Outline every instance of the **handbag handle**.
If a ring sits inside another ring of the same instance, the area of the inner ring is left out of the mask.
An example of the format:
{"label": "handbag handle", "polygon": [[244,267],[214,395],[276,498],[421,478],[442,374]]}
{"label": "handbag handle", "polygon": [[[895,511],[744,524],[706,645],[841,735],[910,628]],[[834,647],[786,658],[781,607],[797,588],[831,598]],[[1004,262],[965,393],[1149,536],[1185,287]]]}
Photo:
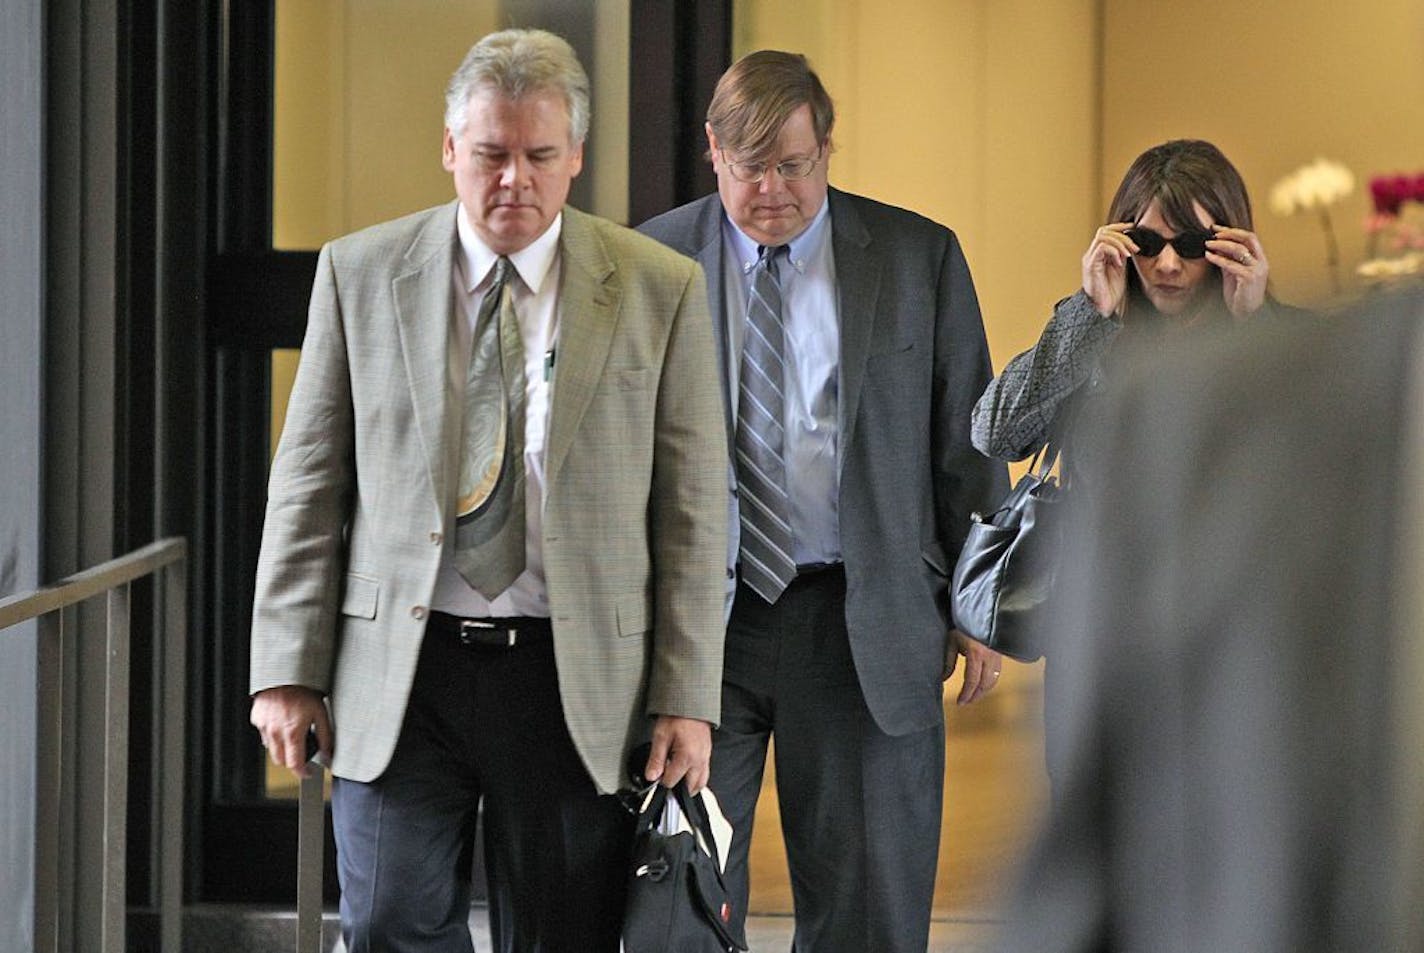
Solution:
{"label": "handbag handle", "polygon": [[673,790],[680,807],[702,839],[706,850],[711,857],[718,872],[723,866],[704,801],[701,794],[693,795],[688,792],[685,782],[680,780]]}
{"label": "handbag handle", "polygon": [[[1060,449],[1057,443],[1050,440],[1046,440],[1035,453],[1029,465],[1029,472],[1041,481],[1046,480],[1053,470],[1060,456]],[[1060,485],[1067,484],[1063,474],[1060,474]]]}
{"label": "handbag handle", "polygon": [[685,781],[680,780],[671,790],[657,783],[654,792],[638,817],[636,829],[639,834],[656,828],[661,819],[669,792],[674,796],[682,812],[700,838],[719,871],[723,868],[722,863],[707,811],[701,795],[693,795],[688,792]]}

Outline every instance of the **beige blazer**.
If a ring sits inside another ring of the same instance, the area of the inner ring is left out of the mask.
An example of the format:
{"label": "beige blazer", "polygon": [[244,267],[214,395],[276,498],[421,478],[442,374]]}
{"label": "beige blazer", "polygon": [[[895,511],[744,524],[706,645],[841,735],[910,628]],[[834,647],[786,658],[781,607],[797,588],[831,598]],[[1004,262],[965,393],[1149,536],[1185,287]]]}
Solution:
{"label": "beige blazer", "polygon": [[[628,747],[644,738],[655,713],[717,721],[720,713],[727,448],[703,274],[698,265],[629,230],[566,207],[561,237],[560,339],[548,428],[543,550],[563,708],[573,740],[600,791],[618,788]],[[330,242],[320,254],[301,359],[271,477],[253,614],[250,690],[297,683],[328,693],[335,727],[334,774],[362,782],[377,777],[389,762],[401,726],[434,588],[451,498],[448,446],[459,437],[460,398],[447,383],[457,206],[452,202]]]}

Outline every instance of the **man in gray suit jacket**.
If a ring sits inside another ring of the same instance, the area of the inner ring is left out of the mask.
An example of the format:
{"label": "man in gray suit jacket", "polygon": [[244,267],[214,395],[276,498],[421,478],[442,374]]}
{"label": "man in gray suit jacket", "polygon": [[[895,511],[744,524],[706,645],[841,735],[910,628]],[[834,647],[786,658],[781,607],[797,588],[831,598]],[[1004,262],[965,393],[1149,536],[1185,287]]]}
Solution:
{"label": "man in gray suit jacket", "polygon": [[1424,662],[1424,295],[1381,303],[1360,316],[1237,329],[1177,361],[1148,360],[1106,395],[1101,424],[1083,435],[1100,450],[1075,487],[1088,494],[1074,527],[1059,635],[1071,657],[1065,734],[1070,740],[1061,790],[1009,911],[1000,949],[1017,953],[1249,951],[1259,953],[1342,953],[1421,950],[1424,873],[1424,751],[1419,742]]}
{"label": "man in gray suit jacket", "polygon": [[950,628],[946,582],[974,509],[987,508],[1006,490],[1004,467],[979,456],[969,443],[969,412],[992,374],[977,301],[965,259],[953,233],[921,216],[828,188],[833,109],[826,91],[802,55],[765,51],[741,59],[718,82],[705,127],[719,192],[655,218],[639,229],[699,261],[707,274],[726,407],[733,538],[727,557],[736,574],[727,640],[722,723],[714,738],[711,784],[735,829],[727,870],[737,918],[746,915],[748,844],[770,736],[775,735],[776,778],[793,888],[798,953],[923,951],[927,944],[940,826],[944,745],[942,683],[961,652],[966,658],[961,704],[991,690],[1003,660]]}
{"label": "man in gray suit jacket", "polygon": [[321,251],[298,375],[272,473],[252,623],[252,718],[275,762],[303,772],[305,735],[312,727],[336,777],[332,796],[346,944],[352,950],[470,952],[467,847],[482,803],[490,885],[496,950],[583,953],[618,949],[631,818],[615,796],[629,750],[652,735],[647,777],[703,786],[720,699],[726,447],[702,272],[694,263],[631,231],[564,206],[588,126],[588,80],[567,42],[541,31],[510,30],[474,45],[449,84],[443,157],[460,200],[342,238]]}

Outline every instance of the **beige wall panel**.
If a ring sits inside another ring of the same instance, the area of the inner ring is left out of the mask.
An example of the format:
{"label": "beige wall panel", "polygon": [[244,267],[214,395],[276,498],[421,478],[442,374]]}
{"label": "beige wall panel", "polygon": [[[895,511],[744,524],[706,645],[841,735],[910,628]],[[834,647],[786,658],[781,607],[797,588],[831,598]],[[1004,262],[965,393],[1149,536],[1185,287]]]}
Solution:
{"label": "beige wall panel", "polygon": [[450,75],[473,43],[500,25],[495,3],[453,3],[448,0],[348,0],[345,102],[346,124],[346,230],[353,230],[450,200],[454,197],[450,176],[441,166],[441,139],[443,130],[444,90]]}
{"label": "beige wall panel", "polygon": [[345,49],[344,44],[346,0],[280,0],[275,5],[275,45],[273,142],[273,246],[280,249],[312,248],[341,233],[344,225],[345,161],[343,151],[344,99],[338,95],[344,76]]}
{"label": "beige wall panel", "polygon": [[1360,179],[1356,194],[1332,209],[1347,277],[1365,250],[1361,224],[1369,207],[1367,179],[1375,173],[1424,169],[1424,6],[1415,0],[1367,0],[1349,5],[1326,0],[1270,0],[1232,5],[1228,12],[1154,0],[1105,0],[1104,129],[1102,184],[1109,196],[1134,155],[1159,141],[1182,136],[1206,138],[1217,143],[1242,172],[1252,196],[1258,230],[1271,259],[1274,291],[1286,300],[1309,304],[1331,295],[1320,225],[1307,217],[1277,217],[1268,207],[1269,189],[1278,178],[1319,155],[1343,161]]}
{"label": "beige wall panel", "polygon": [[964,237],[978,253],[972,262],[996,370],[1035,343],[1049,317],[1053,303],[1077,289],[1081,283],[1080,260],[1097,225],[1100,202],[1097,186],[1097,25],[1095,0],[997,0],[986,5],[984,108],[982,213],[977,234]]}
{"label": "beige wall panel", "polygon": [[629,194],[629,166],[630,42],[631,14],[629,0],[600,0],[595,7],[594,64],[589,148],[582,175],[592,178],[592,212],[625,225],[628,220]]}
{"label": "beige wall panel", "polygon": [[474,41],[497,26],[498,16],[495,2],[457,3],[450,0],[278,0],[277,13],[276,107],[274,122],[274,245],[279,248],[312,248],[349,231],[449,200],[453,195],[449,176],[440,165],[444,88],[451,72]]}

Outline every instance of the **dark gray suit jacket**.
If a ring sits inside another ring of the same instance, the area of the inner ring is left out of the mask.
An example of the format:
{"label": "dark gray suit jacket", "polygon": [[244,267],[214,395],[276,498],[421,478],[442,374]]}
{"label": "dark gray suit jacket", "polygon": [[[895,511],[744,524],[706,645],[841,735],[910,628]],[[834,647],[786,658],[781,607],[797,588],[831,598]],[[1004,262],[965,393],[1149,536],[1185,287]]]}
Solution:
{"label": "dark gray suit jacket", "polygon": [[1398,949],[1398,873],[1421,866],[1399,826],[1400,753],[1418,746],[1418,725],[1392,735],[1399,702],[1421,690],[1397,691],[1403,649],[1421,638],[1398,598],[1424,582],[1400,586],[1400,525],[1422,518],[1417,473],[1406,470],[1401,449],[1418,440],[1424,312],[1417,301],[1363,316],[1260,326],[1214,339],[1179,361],[1136,366],[1086,436],[1102,450],[1096,470],[1076,485],[1087,494],[1073,532],[1060,648],[1070,743],[1061,789],[1008,916],[1001,949],[1009,951],[1250,951],[1254,953]]}
{"label": "dark gray suit jacket", "polygon": [[[979,455],[970,444],[969,411],[993,375],[976,295],[961,248],[952,231],[911,212],[832,189],[828,196],[841,315],[839,402],[840,489],[839,516],[847,585],[846,620],[859,680],[869,708],[881,730],[896,736],[937,724],[942,717],[942,668],[950,625],[946,584],[974,511],[988,508],[1007,492],[1006,468]],[[648,221],[638,229],[700,262],[707,276],[710,308],[716,330],[729,440],[733,442],[735,420],[727,390],[727,320],[743,312],[724,301],[722,224],[725,212],[715,193]]]}

